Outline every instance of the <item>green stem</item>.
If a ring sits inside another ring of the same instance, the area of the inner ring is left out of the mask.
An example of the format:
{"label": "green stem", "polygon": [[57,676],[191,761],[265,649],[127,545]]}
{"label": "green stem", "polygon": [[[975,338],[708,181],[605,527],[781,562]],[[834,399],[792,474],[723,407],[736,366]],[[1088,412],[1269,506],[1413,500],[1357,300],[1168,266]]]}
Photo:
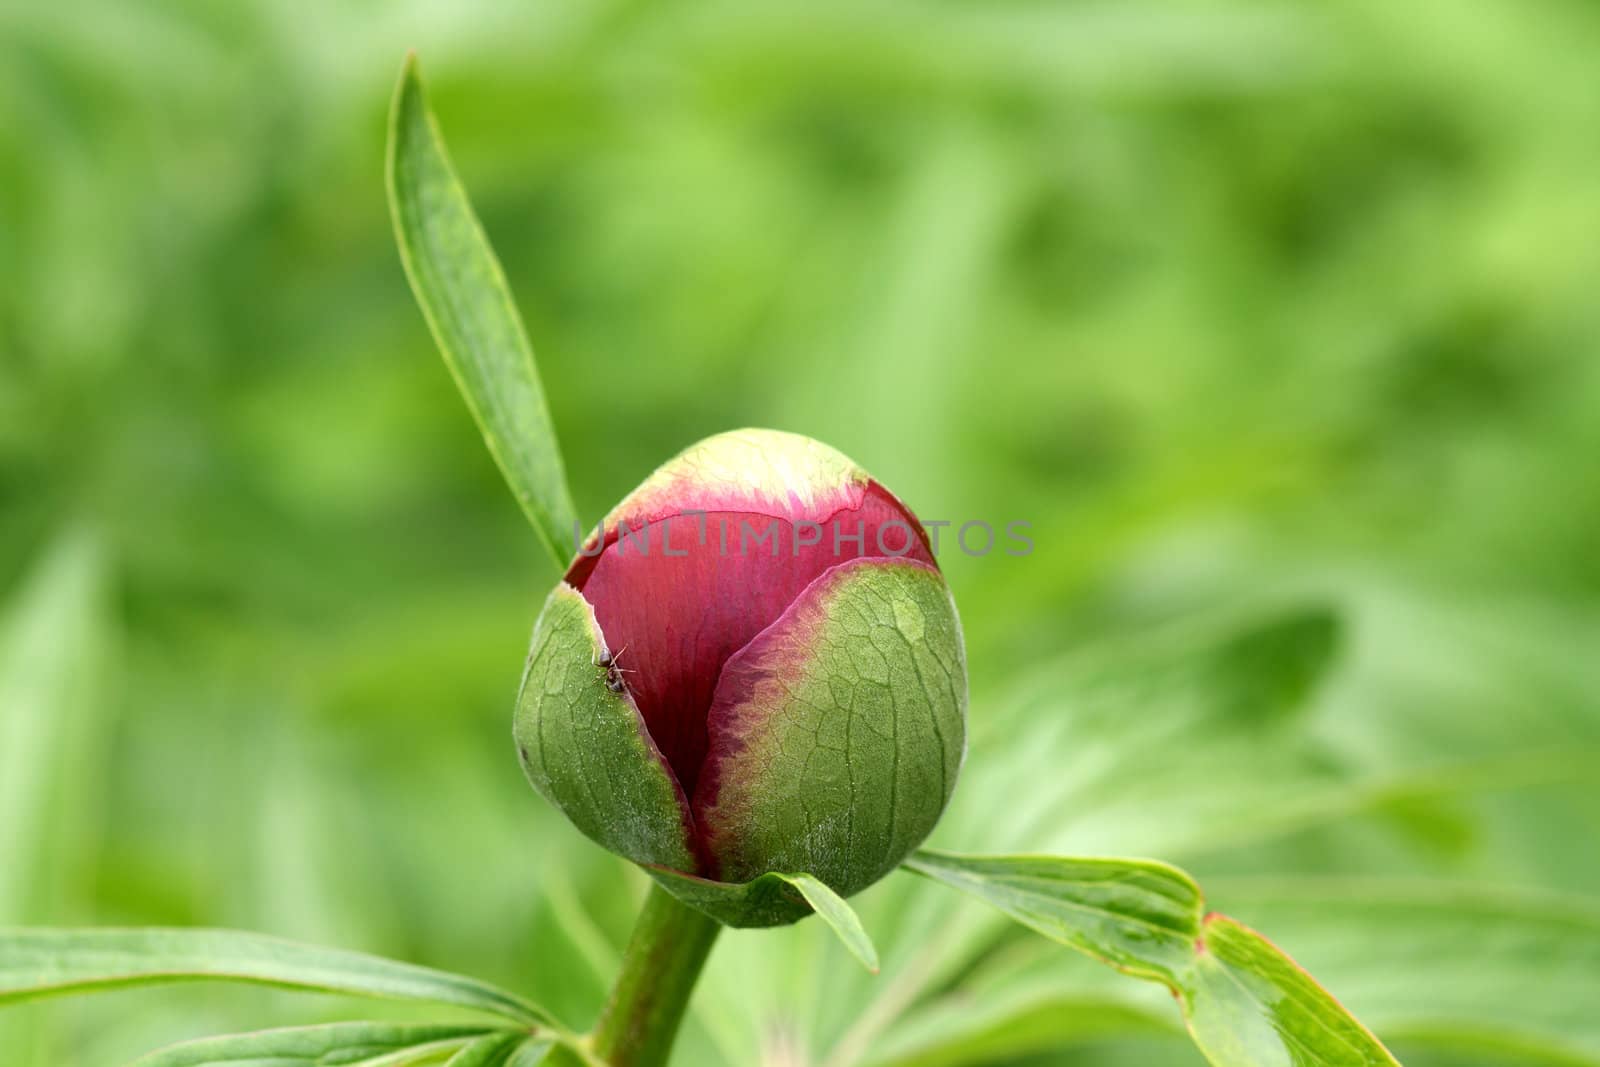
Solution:
{"label": "green stem", "polygon": [[592,1036],[592,1050],[610,1067],[661,1067],[666,1063],[693,987],[721,927],[715,920],[682,903],[658,885],[653,884],[626,950],[617,982]]}

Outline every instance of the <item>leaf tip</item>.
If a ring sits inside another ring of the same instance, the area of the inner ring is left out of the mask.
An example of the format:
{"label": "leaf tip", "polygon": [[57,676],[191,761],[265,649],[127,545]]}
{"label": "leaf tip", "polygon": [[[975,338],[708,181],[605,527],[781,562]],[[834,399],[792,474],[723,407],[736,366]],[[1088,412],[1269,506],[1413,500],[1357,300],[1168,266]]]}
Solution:
{"label": "leaf tip", "polygon": [[393,138],[393,134],[406,110],[412,106],[412,101],[421,98],[423,94],[418,53],[415,49],[408,49],[403,60],[392,98],[390,119],[391,125],[391,149]]}

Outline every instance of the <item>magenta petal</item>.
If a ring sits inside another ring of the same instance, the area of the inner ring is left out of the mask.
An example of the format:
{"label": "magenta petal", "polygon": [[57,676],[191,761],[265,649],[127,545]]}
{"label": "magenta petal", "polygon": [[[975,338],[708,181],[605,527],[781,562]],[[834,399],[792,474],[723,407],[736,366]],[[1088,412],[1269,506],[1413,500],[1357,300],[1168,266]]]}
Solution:
{"label": "magenta petal", "polygon": [[[820,574],[839,563],[862,556],[899,555],[933,565],[923,530],[890,493],[870,481],[857,506],[815,517],[821,532],[790,519],[748,512],[712,512],[700,517],[679,515],[650,525],[648,542],[607,531],[607,547],[597,558],[577,560],[567,577],[589,603],[649,731],[687,795],[693,797],[707,750],[706,718],[724,662],[780,616],[788,605]],[[859,544],[853,539],[858,530],[865,536]]]}

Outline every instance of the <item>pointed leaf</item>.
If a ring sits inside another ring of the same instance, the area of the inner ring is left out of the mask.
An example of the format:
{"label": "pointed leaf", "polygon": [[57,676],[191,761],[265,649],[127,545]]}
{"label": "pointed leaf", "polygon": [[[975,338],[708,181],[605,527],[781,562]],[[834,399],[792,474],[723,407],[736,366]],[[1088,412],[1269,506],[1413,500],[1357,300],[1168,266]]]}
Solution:
{"label": "pointed leaf", "polygon": [[132,929],[23,928],[0,931],[0,1003],[80,991],[189,980],[238,981],[279,987],[455,1005],[531,1025],[551,1021],[545,1012],[517,996],[471,978],[355,952],[305,945],[263,935],[223,930],[150,928]]}
{"label": "pointed leaf", "polygon": [[875,974],[879,972],[879,962],[876,950],[859,917],[846,901],[821,881],[808,874],[777,874],[776,876],[797,889],[818,915],[834,932],[847,949],[869,971]]}
{"label": "pointed leaf", "polygon": [[754,928],[787,925],[815,912],[841,940],[848,951],[873,973],[878,971],[877,952],[854,910],[836,892],[810,874],[770,873],[745,883],[722,883],[665,868],[648,866],[644,869],[665,889],[682,902],[713,917],[727,927]]}
{"label": "pointed leaf", "polygon": [[447,156],[442,136],[429,110],[414,56],[407,59],[397,86],[390,118],[387,175],[391,212],[402,263],[432,333],[514,495],[558,567],[567,565],[577,520],[557,442],[530,344],[498,261]]}
{"label": "pointed leaf", "polygon": [[267,1059],[316,1065],[357,1063],[419,1046],[454,1040],[466,1040],[487,1034],[521,1040],[525,1035],[516,1031],[487,1031],[483,1026],[438,1026],[404,1025],[376,1022],[351,1022],[275,1029],[191,1040],[153,1052],[135,1062],[134,1067],[196,1067]]}
{"label": "pointed leaf", "polygon": [[966,891],[1045,936],[1134,975],[1166,984],[1178,997],[1195,1044],[1215,1067],[1398,1067],[1395,1060],[1379,1041],[1296,963],[1260,935],[1224,916],[1205,913],[1203,898],[1190,877],[1175,868],[1148,861],[1042,857],[970,857],[923,851],[908,861],[907,868]]}
{"label": "pointed leaf", "polygon": [[102,552],[92,536],[76,529],[63,534],[39,562],[0,620],[0,813],[0,923],[35,921],[47,917],[38,911],[52,899],[53,876],[62,862],[60,839],[73,828],[61,799],[77,782],[68,774],[88,772],[85,750],[98,712],[87,690],[94,677],[101,619],[99,598],[104,582]]}
{"label": "pointed leaf", "polygon": [[[68,529],[58,536],[5,605],[0,623],[0,924],[47,921],[73,900],[67,876],[87,839],[91,839],[93,785],[103,778],[102,747],[114,701],[98,699],[106,622],[104,553],[94,536],[84,529]],[[0,1047],[18,1062],[31,1062],[42,1055],[42,1018],[16,1018],[0,1021]]]}
{"label": "pointed leaf", "polygon": [[1382,1067],[1396,1062],[1377,1040],[1301,967],[1261,935],[1224,915],[1212,914],[1203,918],[1195,963],[1187,975],[1181,991],[1186,1001],[1188,1022],[1195,1041],[1213,1063],[1220,1065],[1273,1064],[1283,1062],[1284,1053],[1292,1053],[1294,1063]]}
{"label": "pointed leaf", "polygon": [[1407,880],[1298,878],[1228,880],[1226,896],[1237,912],[1294,944],[1299,957],[1338,989],[1344,1001],[1393,1040],[1444,1051],[1475,1047],[1514,1050],[1517,1061],[1600,1066],[1600,909],[1591,898],[1541,891]]}

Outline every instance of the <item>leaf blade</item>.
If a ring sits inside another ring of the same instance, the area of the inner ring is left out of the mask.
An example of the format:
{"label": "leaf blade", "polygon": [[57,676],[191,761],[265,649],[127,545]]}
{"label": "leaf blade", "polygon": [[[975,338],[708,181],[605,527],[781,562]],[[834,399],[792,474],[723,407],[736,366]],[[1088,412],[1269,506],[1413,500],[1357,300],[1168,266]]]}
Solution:
{"label": "leaf blade", "polygon": [[553,1025],[548,1013],[520,997],[473,978],[351,951],[323,948],[256,934],[214,929],[141,928],[133,929],[14,928],[0,931],[0,1003],[92,990],[191,980],[232,981],[294,989],[446,1004],[482,1012],[525,1025]]}
{"label": "leaf blade", "polygon": [[532,349],[498,260],[449,159],[441,133],[429,109],[414,55],[408,56],[395,91],[390,118],[386,173],[392,221],[402,262],[414,294],[440,350],[514,496],[557,566],[564,569],[572,556],[562,548],[577,528],[576,514]]}
{"label": "leaf blade", "polygon": [[905,864],[911,870],[979,897],[1033,930],[1128,973],[1174,985],[1190,961],[1203,901],[1198,885],[1180,870],[1154,861],[1061,858],[1040,856],[980,857],[919,850]]}
{"label": "leaf blade", "polygon": [[67,831],[60,798],[68,770],[89,762],[83,739],[99,712],[91,693],[103,623],[100,602],[107,568],[103,550],[90,532],[75,528],[62,533],[35,565],[0,617],[0,810],[6,814],[0,820],[0,924],[46,919],[38,910],[50,897],[51,876],[62,860],[49,848],[51,840]]}
{"label": "leaf blade", "polygon": [[1508,1061],[1600,1066],[1600,1017],[1592,1008],[1600,999],[1600,909],[1587,897],[1513,887],[1491,887],[1428,880],[1306,877],[1274,878],[1251,877],[1222,882],[1233,910],[1257,929],[1269,929],[1296,945],[1296,955],[1332,984],[1363,1020],[1412,1048],[1501,1050]]}
{"label": "leaf blade", "polygon": [[1165,984],[1178,996],[1193,1040],[1207,1060],[1219,1067],[1399,1067],[1391,1053],[1325,989],[1287,955],[1256,932],[1223,915],[1206,912],[1200,888],[1182,870],[1151,861],[1029,856],[966,856],[920,850],[905,864],[909,869],[969,893],[1044,936],[1140,978]]}
{"label": "leaf blade", "polygon": [[880,968],[877,952],[859,917],[846,901],[820,880],[808,874],[778,874],[777,876],[800,892],[822,921],[832,929],[847,950],[871,973],[877,974]]}
{"label": "leaf blade", "polygon": [[498,1032],[481,1036],[459,1050],[447,1062],[446,1067],[497,1067],[507,1062],[513,1053],[524,1047],[524,1043],[528,1040],[527,1035],[514,1032]]}
{"label": "leaf blade", "polygon": [[[1371,1033],[1300,966],[1260,934],[1221,914],[1208,914],[1202,921],[1196,959],[1183,987],[1188,1025],[1194,1040],[1211,1061],[1217,1065],[1271,1063],[1286,1049],[1311,1058],[1294,1061],[1348,1067],[1394,1067],[1396,1062]],[[1255,1005],[1254,1013],[1241,1017],[1240,1006]]]}
{"label": "leaf blade", "polygon": [[932,1001],[917,1015],[876,1043],[862,1067],[964,1067],[1010,1061],[1046,1054],[1075,1044],[1128,1037],[1166,1036],[1176,1029],[1151,1013],[1114,1000],[1071,992],[1052,995],[1037,994],[1016,998],[975,997],[959,992]]}
{"label": "leaf blade", "polygon": [[759,928],[792,924],[813,913],[819,916],[849,951],[873,975],[880,969],[876,949],[855,911],[842,896],[813,875],[770,872],[745,883],[726,883],[705,879],[663,867],[647,866],[643,867],[660,886],[683,903],[714,918],[721,924],[735,928]]}
{"label": "leaf blade", "polygon": [[271,1058],[317,1064],[328,1062],[328,1056],[340,1056],[339,1062],[357,1062],[417,1047],[458,1039],[477,1039],[480,1035],[509,1033],[520,1039],[522,1035],[514,1031],[492,1031],[480,1026],[439,1026],[362,1022],[339,1023],[271,1029],[184,1041],[153,1052],[137,1060],[131,1067],[191,1067]]}

